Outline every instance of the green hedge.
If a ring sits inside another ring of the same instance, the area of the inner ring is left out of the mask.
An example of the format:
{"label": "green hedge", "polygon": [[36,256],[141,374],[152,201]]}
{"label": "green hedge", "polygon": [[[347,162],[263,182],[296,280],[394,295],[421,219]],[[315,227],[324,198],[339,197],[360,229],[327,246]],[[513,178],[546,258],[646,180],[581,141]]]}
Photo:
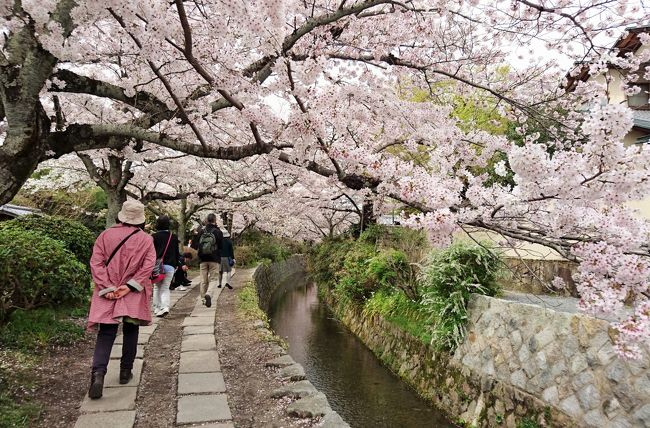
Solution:
{"label": "green hedge", "polygon": [[36,232],[26,231],[13,228],[0,229],[0,282],[2,286],[0,293],[0,320],[5,319],[13,309],[31,309],[44,306],[68,304],[78,304],[86,301],[90,291],[90,276],[87,268],[76,259],[73,253],[67,250],[62,243]]}
{"label": "green hedge", "polygon": [[48,216],[28,215],[0,223],[0,230],[22,230],[35,233],[61,242],[82,264],[88,265],[90,260],[95,239],[95,237],[89,229],[77,221],[57,216]]}

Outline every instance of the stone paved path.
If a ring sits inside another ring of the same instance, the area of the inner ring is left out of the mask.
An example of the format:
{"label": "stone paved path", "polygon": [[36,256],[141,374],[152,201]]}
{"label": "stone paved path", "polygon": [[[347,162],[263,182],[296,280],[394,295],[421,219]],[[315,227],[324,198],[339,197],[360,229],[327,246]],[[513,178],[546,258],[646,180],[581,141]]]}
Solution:
{"label": "stone paved path", "polygon": [[[183,331],[179,372],[177,386],[177,405],[176,424],[190,427],[197,423],[206,428],[232,428],[232,418],[228,404],[225,386],[219,363],[214,333],[214,324],[216,312],[216,302],[222,290],[211,284],[212,308],[206,308],[198,297],[194,309],[182,324]],[[152,325],[140,328],[137,353],[133,371],[134,377],[127,385],[120,385],[118,381],[119,369],[119,361],[123,339],[121,333],[116,339],[111,355],[111,359],[105,381],[103,398],[91,401],[86,395],[80,409],[81,413],[74,428],[133,428],[137,412],[137,391],[141,381],[141,372],[147,359],[143,359],[149,339],[157,328],[160,318],[154,317]],[[170,303],[172,307],[189,291],[183,292],[172,291]]]}

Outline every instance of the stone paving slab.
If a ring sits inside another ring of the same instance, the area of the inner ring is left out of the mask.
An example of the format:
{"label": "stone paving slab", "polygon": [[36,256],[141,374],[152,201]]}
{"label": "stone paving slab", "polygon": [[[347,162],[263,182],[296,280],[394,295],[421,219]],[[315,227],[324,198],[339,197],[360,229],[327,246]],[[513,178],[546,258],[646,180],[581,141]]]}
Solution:
{"label": "stone paving slab", "polygon": [[[117,344],[111,349],[110,359],[120,359],[122,355],[122,344]],[[143,358],[144,350],[144,346],[142,345],[138,345],[137,347],[136,358]]]}
{"label": "stone paving slab", "polygon": [[212,423],[208,424],[192,425],[187,425],[184,427],[189,428],[195,428],[193,427],[200,428],[234,428],[234,424],[230,422],[224,422],[222,423]]}
{"label": "stone paving slab", "polygon": [[[151,334],[139,334],[138,339],[138,344],[144,344],[148,343],[149,337],[150,339]],[[123,342],[123,335],[119,334],[116,338],[114,344],[122,344]]]}
{"label": "stone paving slab", "polygon": [[187,335],[208,334],[214,334],[214,327],[212,326],[186,326],[183,331],[183,335]]}
{"label": "stone paving slab", "polygon": [[209,311],[211,312],[203,311],[193,311],[190,315],[190,317],[207,317],[216,318],[216,315],[215,311]]}
{"label": "stone paving slab", "polygon": [[182,325],[183,327],[188,326],[214,325],[214,318],[208,317],[186,317]]}
{"label": "stone paving slab", "polygon": [[124,410],[134,410],[137,393],[137,386],[128,386],[130,387],[114,388],[104,388],[103,397],[96,400],[92,400],[86,395],[80,409],[82,413],[101,412]]}
{"label": "stone paving slab", "polygon": [[119,383],[120,360],[110,360],[105,377],[104,385],[104,389],[114,387],[118,387],[122,388],[132,386],[136,386],[139,384],[143,366],[143,360],[135,358],[134,362],[133,369],[132,368],[133,377],[128,383],[123,385]]}
{"label": "stone paving slab", "polygon": [[139,334],[153,334],[156,328],[157,328],[157,324],[151,324],[153,325],[145,326],[141,326],[139,329]]}
{"label": "stone paving slab", "polygon": [[207,351],[192,351],[182,352],[180,359],[179,373],[198,373],[215,372],[220,371],[220,366],[217,351],[215,350],[209,350]]}
{"label": "stone paving slab", "polygon": [[182,340],[181,352],[190,351],[205,350],[209,350],[216,349],[216,343],[214,334],[203,334],[201,335],[194,335],[184,336]]}
{"label": "stone paving slab", "polygon": [[217,394],[215,395],[209,395],[187,396],[180,397],[178,401],[178,409],[176,422],[179,424],[187,423],[206,422],[231,420],[232,416],[227,401],[227,396],[224,394]]}
{"label": "stone paving slab", "polygon": [[218,393],[222,393],[226,392],[226,389],[223,377],[221,373],[194,373],[184,374],[180,373],[178,380],[178,394]]}
{"label": "stone paving slab", "polygon": [[134,424],[136,411],[116,411],[114,412],[104,412],[89,414],[82,414],[74,425],[74,428],[131,428]]}

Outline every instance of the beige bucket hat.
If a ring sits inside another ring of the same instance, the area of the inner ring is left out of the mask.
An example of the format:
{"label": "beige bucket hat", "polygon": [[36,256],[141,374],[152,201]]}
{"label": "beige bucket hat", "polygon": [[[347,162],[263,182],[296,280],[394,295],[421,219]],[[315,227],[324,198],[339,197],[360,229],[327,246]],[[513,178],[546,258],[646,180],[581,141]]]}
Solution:
{"label": "beige bucket hat", "polygon": [[129,224],[134,225],[139,225],[145,223],[145,209],[144,205],[140,202],[135,200],[126,200],[123,204],[121,209],[117,216],[119,221]]}

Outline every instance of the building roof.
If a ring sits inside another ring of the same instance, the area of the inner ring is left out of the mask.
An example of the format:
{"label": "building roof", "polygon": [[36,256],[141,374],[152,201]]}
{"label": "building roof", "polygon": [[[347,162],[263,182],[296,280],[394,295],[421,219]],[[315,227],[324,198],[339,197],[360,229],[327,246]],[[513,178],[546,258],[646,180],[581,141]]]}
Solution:
{"label": "building roof", "polygon": [[[623,56],[628,53],[635,53],[642,45],[642,44],[638,34],[650,32],[650,26],[639,26],[626,29],[626,34],[618,39],[613,45],[611,49],[613,51],[617,51],[617,56]],[[589,77],[589,62],[582,61],[575,63],[576,67],[580,67],[580,70],[577,75],[573,76],[571,72],[567,74],[567,83],[565,87],[567,92],[573,91],[580,81],[587,81]]]}
{"label": "building roof", "polygon": [[650,131],[650,110],[633,110],[633,116],[634,126],[640,128]]}
{"label": "building roof", "polygon": [[41,212],[39,209],[27,207],[20,206],[11,204],[0,205],[0,216],[17,217],[32,214],[40,214]]}

